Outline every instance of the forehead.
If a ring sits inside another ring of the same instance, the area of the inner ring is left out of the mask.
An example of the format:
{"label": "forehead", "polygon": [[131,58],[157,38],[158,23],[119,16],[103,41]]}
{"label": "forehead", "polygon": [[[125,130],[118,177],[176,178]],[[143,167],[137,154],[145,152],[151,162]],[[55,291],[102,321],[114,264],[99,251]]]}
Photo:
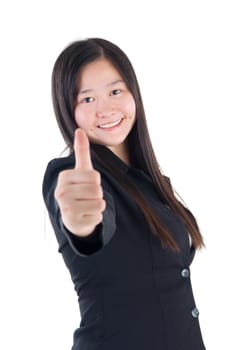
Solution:
{"label": "forehead", "polygon": [[90,88],[98,84],[106,84],[114,80],[122,79],[122,77],[120,73],[119,72],[110,61],[104,58],[102,58],[89,63],[83,67],[80,71],[78,79],[79,84],[81,88],[86,87]]}

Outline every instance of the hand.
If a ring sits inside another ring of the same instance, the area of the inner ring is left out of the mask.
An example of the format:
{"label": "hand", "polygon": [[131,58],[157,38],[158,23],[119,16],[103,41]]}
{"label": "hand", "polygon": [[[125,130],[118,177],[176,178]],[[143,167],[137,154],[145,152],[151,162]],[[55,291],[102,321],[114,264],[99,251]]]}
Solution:
{"label": "hand", "polygon": [[74,144],[75,160],[75,168],[70,170],[65,170],[60,172],[57,185],[54,194],[59,206],[61,213],[63,222],[66,228],[72,233],[78,236],[86,236],[92,233],[97,225],[102,221],[103,217],[102,213],[105,208],[105,202],[103,199],[103,193],[101,185],[101,178],[99,172],[93,169],[90,153],[90,147],[88,138],[83,129],[77,129],[75,132]]}

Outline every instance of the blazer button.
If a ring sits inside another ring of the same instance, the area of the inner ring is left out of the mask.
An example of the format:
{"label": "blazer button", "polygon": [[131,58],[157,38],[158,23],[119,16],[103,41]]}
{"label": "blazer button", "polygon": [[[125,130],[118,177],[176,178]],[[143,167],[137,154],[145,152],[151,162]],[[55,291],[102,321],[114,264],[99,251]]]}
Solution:
{"label": "blazer button", "polygon": [[195,307],[192,311],[192,313],[191,311],[192,315],[194,318],[198,318],[199,314],[199,310]]}
{"label": "blazer button", "polygon": [[190,272],[189,269],[186,268],[181,271],[181,276],[184,278],[188,278],[190,276]]}

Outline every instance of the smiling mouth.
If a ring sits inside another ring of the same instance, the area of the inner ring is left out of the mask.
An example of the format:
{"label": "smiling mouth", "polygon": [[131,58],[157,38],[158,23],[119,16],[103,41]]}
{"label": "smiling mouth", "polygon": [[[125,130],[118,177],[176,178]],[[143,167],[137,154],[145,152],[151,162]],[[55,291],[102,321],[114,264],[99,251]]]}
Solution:
{"label": "smiling mouth", "polygon": [[97,126],[102,129],[107,129],[112,128],[118,125],[122,122],[124,118],[122,118],[118,120],[113,122],[100,125]]}

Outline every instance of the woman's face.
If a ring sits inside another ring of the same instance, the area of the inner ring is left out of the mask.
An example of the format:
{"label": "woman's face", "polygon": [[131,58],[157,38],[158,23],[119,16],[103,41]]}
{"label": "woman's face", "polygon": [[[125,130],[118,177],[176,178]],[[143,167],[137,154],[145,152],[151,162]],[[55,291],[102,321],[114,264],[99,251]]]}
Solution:
{"label": "woman's face", "polygon": [[94,143],[104,145],[108,147],[117,154],[116,148],[121,147],[125,141],[133,126],[135,121],[136,110],[134,98],[127,87],[121,76],[111,63],[106,59],[99,59],[83,67],[80,74],[78,84],[78,92],[74,114],[77,125],[85,131],[90,141]]}

